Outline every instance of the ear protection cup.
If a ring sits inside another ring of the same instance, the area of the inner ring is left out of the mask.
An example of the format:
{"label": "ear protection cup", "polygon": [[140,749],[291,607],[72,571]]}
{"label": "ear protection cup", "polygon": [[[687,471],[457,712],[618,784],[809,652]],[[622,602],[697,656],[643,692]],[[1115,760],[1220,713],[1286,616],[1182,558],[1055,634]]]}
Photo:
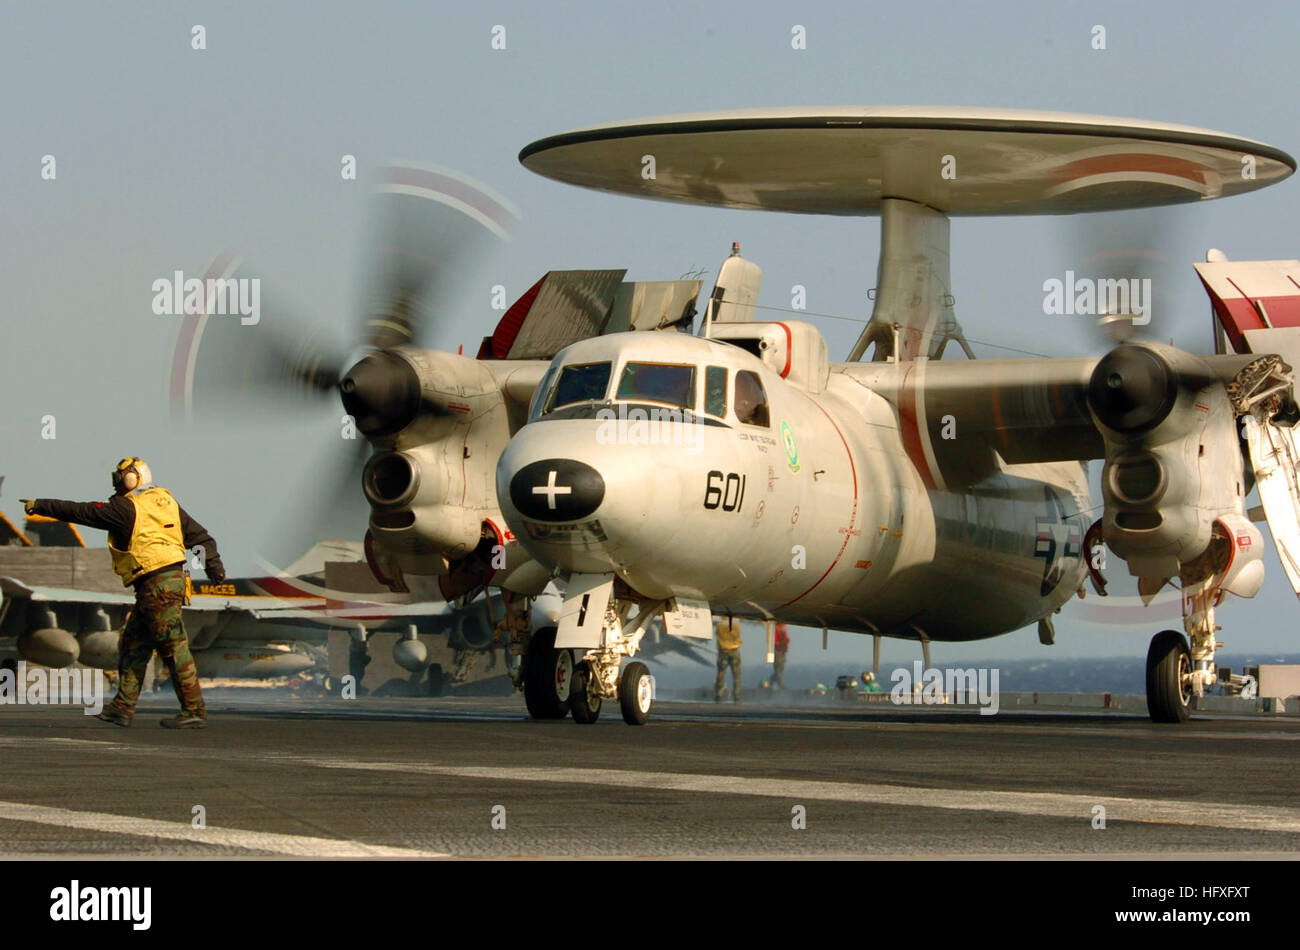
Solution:
{"label": "ear protection cup", "polygon": [[129,492],[148,482],[148,469],[143,460],[136,457],[127,457],[120,461],[112,474],[112,483],[115,491]]}

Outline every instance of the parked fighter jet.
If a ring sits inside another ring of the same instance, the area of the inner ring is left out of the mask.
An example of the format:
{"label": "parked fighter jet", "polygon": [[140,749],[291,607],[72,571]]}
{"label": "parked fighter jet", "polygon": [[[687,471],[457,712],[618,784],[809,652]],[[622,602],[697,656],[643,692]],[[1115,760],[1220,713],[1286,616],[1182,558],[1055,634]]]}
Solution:
{"label": "parked fighter jet", "polygon": [[[289,362],[289,375],[322,391],[335,390],[374,450],[363,477],[377,577],[436,575],[448,593],[487,587],[534,595],[554,575],[566,582],[559,623],[533,635],[524,662],[524,697],[533,716],[595,721],[604,699],[617,697],[627,723],[645,723],[654,697],[646,666],[633,658],[653,617],[675,634],[708,637],[711,612],[928,642],[988,638],[1031,625],[1051,644],[1053,615],[1077,594],[1101,544],[1125,561],[1145,598],[1169,584],[1181,589],[1185,630],[1158,633],[1147,655],[1148,706],[1153,720],[1178,722],[1217,677],[1215,608],[1227,593],[1253,597],[1263,580],[1262,539],[1244,505],[1256,481],[1290,581],[1300,593],[1300,522],[1292,367],[1300,357],[1300,261],[1233,263],[1214,251],[1198,270],[1213,300],[1221,352],[1202,356],[1162,344],[1127,341],[1101,358],[944,361],[948,342],[966,350],[948,275],[949,217],[965,215],[1063,214],[1161,206],[1240,194],[1281,181],[1296,170],[1291,156],[1262,143],[1188,127],[1068,114],[965,109],[835,108],[678,116],[583,129],[531,143],[519,156],[525,167],[556,180],[622,194],[731,208],[836,215],[880,215],[882,237],[873,316],[845,362],[830,363],[823,335],[806,321],[754,319],[761,271],[736,253],[724,263],[697,335],[692,335],[696,282],[624,283],[622,271],[551,272],[518,301],[473,359],[414,346],[415,313],[441,244],[414,228],[369,339],[373,351],[349,368],[317,358]],[[388,191],[410,199],[418,190],[464,227],[493,226],[508,214],[488,192],[432,175]],[[1100,506],[1090,499],[1085,462],[1104,459]]]}
{"label": "parked fighter jet", "polygon": [[[433,691],[462,679],[471,654],[508,647],[495,628],[506,612],[501,597],[457,610],[446,604],[383,592],[373,585],[358,542],[320,542],[278,575],[197,583],[190,603],[184,609],[186,627],[201,677],[267,679],[326,669],[329,632],[343,629],[348,635],[348,667],[360,686],[369,662],[368,647],[374,635],[396,630],[402,635],[393,643],[394,664],[411,674],[427,674]],[[23,532],[0,513],[0,641],[11,642],[17,658],[59,669],[77,662],[99,669],[117,670],[119,633],[134,599],[109,569],[105,551],[87,548],[75,525],[29,515]],[[421,637],[445,637],[453,653],[453,670],[431,665],[428,647]]]}

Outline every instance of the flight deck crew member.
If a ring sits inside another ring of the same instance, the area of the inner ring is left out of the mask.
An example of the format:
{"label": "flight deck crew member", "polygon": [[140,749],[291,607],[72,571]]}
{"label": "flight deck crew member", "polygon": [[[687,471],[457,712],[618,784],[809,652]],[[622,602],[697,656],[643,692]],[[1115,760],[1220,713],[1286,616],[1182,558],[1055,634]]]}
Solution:
{"label": "flight deck crew member", "polygon": [[226,575],[213,537],[179,505],[166,489],[153,484],[149,467],[139,458],[129,457],[119,462],[111,477],[115,494],[106,502],[81,503],[51,499],[22,500],[27,512],[107,531],[113,569],[135,592],[135,604],[123,629],[120,645],[117,694],[97,718],[125,727],[131,723],[144,676],[155,650],[167,667],[182,710],[178,716],[160,722],[170,728],[205,728],[206,714],[193,657],[182,624],[182,606],[186,599],[185,559],[187,550],[201,546],[204,551],[204,569],[209,579],[220,584]]}
{"label": "flight deck crew member", "polygon": [[775,629],[773,651],[773,683],[777,688],[786,689],[784,675],[789,645],[787,626],[784,622],[776,622]]}
{"label": "flight deck crew member", "polygon": [[732,616],[720,620],[715,628],[718,648],[717,663],[717,674],[715,682],[715,701],[722,701],[726,671],[729,666],[732,673],[733,690],[732,697],[734,702],[739,702],[741,686],[741,667],[740,648],[742,644],[740,621]]}

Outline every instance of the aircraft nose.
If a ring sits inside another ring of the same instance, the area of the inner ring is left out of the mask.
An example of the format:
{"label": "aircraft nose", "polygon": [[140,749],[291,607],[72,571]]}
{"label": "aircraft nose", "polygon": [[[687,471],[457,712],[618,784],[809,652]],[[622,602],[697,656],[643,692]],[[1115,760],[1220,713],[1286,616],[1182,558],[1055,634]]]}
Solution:
{"label": "aircraft nose", "polygon": [[516,510],[528,518],[544,522],[569,522],[588,517],[598,509],[605,497],[605,483],[600,473],[590,465],[573,459],[552,458],[535,461],[524,466],[511,478],[509,489],[511,501]]}

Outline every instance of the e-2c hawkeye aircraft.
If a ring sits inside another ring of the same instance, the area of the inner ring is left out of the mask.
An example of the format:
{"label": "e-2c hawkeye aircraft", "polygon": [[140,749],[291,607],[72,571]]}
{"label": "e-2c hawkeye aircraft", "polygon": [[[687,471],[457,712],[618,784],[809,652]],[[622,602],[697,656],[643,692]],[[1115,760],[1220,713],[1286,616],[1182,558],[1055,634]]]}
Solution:
{"label": "e-2c hawkeye aircraft", "polygon": [[[1215,251],[1197,269],[1214,305],[1216,354],[1200,356],[1169,345],[1128,341],[1099,358],[943,359],[950,342],[966,350],[949,279],[949,218],[962,215],[1065,214],[1163,206],[1241,194],[1288,178],[1296,161],[1266,144],[1190,127],[1070,114],[947,108],[834,108],[673,116],[583,129],[533,142],[519,156],[525,167],[555,180],[621,194],[729,208],[882,218],[874,313],[845,362],[831,363],[820,331],[802,320],[754,320],[760,270],[737,255],[727,260],[705,305],[700,335],[690,334],[698,281],[622,282],[623,271],[552,271],[509,310],[474,360],[413,345],[411,293],[398,294],[369,355],[329,382],[375,450],[363,473],[376,575],[437,575],[456,590],[495,585],[525,601],[555,576],[566,583],[558,624],[532,635],[523,661],[522,685],[531,715],[594,722],[605,699],[618,699],[626,722],[645,723],[653,701],[653,682],[635,654],[654,617],[671,633],[707,638],[713,613],[928,643],[984,639],[1036,624],[1043,643],[1053,642],[1052,616],[1078,592],[1101,544],[1125,561],[1145,600],[1169,584],[1181,589],[1184,629],[1154,636],[1146,659],[1148,710],[1155,721],[1180,721],[1217,678],[1215,608],[1227,593],[1252,597],[1263,581],[1262,538],[1244,504],[1255,484],[1290,583],[1300,592],[1300,525],[1292,368],[1300,358],[1300,261],[1231,262]],[[483,222],[505,214],[484,191],[441,202]],[[1099,505],[1091,499],[1085,464],[1104,459]]]}

